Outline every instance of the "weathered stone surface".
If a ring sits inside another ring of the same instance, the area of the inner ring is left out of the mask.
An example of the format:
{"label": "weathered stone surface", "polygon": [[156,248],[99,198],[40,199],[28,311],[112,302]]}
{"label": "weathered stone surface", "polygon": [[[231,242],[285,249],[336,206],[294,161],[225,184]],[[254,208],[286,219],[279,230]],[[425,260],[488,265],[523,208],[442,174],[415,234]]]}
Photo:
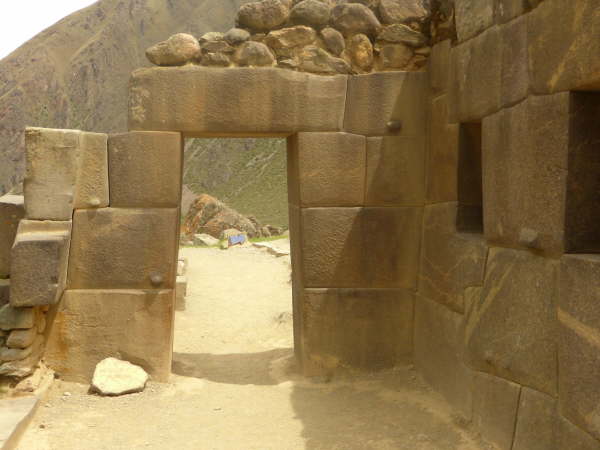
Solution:
{"label": "weathered stone surface", "polygon": [[[376,73],[351,77],[348,81],[348,92],[346,104],[346,115],[344,127],[347,132],[371,136],[380,136],[399,133],[403,136],[423,136],[425,132],[426,117],[427,77],[425,73],[391,72],[387,73]],[[388,127],[389,121],[401,121],[401,131],[392,130]]]}
{"label": "weathered stone surface", "polygon": [[514,440],[512,450],[548,450],[564,448],[573,448],[569,446],[565,447],[556,447],[556,443],[557,429],[556,424],[557,418],[557,400],[547,395],[525,387],[523,387],[520,397],[518,411]]}
{"label": "weathered stone surface", "polygon": [[528,27],[528,37],[530,64],[533,91],[538,94],[571,90],[600,90],[600,41],[597,37],[600,31],[600,12],[596,0],[544,0],[530,15]]}
{"label": "weathered stone surface", "polygon": [[223,41],[225,37],[225,34],[221,32],[211,31],[213,32],[208,32],[203,34],[199,39],[199,43],[203,45],[210,42],[216,42]]}
{"label": "weathered stone surface", "polygon": [[64,379],[80,382],[90,382],[97,363],[108,357],[114,357],[127,360],[142,367],[157,381],[167,381],[171,371],[174,303],[174,290],[66,290],[49,337],[45,354],[45,362]]}
{"label": "weathered stone surface", "polygon": [[369,72],[372,69],[374,57],[372,44],[369,38],[363,34],[356,34],[349,39],[348,42],[347,51],[354,66],[358,68],[361,71]]}
{"label": "weathered stone surface", "polygon": [[483,289],[479,301],[474,304],[469,314],[466,332],[467,352],[469,363],[473,368],[499,376],[552,395],[557,394],[557,330],[556,315],[557,293],[557,262],[523,251],[508,249],[492,248],[489,252]]}
{"label": "weathered stone surface", "polygon": [[221,53],[226,55],[231,54],[235,52],[235,48],[228,43],[222,38],[221,40],[211,41],[202,44],[201,48],[201,52],[203,55],[216,54]]}
{"label": "weathered stone surface", "polygon": [[316,31],[309,27],[303,25],[299,25],[294,27],[285,28],[273,31],[268,34],[265,39],[265,44],[275,51],[278,56],[283,56],[292,57],[295,48],[302,47],[313,44],[316,38]]}
{"label": "weathered stone surface", "polygon": [[146,50],[146,56],[150,62],[156,65],[163,66],[181,66],[198,58],[200,54],[200,45],[197,39],[192,35],[183,33],[179,33],[170,37],[165,41],[159,43],[152,46]]}
{"label": "weathered stone surface", "polygon": [[8,337],[6,341],[6,346],[10,348],[23,349],[28,347],[32,345],[37,335],[37,327],[23,330],[12,330]]}
{"label": "weathered stone surface", "polygon": [[318,29],[328,24],[330,17],[330,7],[327,3],[317,0],[303,0],[295,5],[292,9],[290,15],[290,21],[293,23],[310,26]]}
{"label": "weathered stone surface", "polygon": [[27,329],[34,327],[34,320],[35,316],[33,308],[16,308],[7,304],[1,307],[0,308],[0,330]]}
{"label": "weathered stone surface", "polygon": [[334,7],[331,13],[331,22],[335,28],[342,32],[347,37],[360,33],[371,36],[375,36],[378,32],[381,26],[380,22],[372,11],[367,6],[357,3],[348,3],[346,4],[340,4]]}
{"label": "weathered stone surface", "polygon": [[592,437],[588,434],[565,419],[561,416],[558,417],[558,437],[556,443],[556,450],[564,449],[575,450],[600,450],[600,442]]}
{"label": "weathered stone surface", "polygon": [[32,354],[33,349],[31,346],[26,348],[10,348],[4,347],[0,348],[0,361],[3,362],[14,361],[18,361],[23,360]]}
{"label": "weathered stone surface", "polygon": [[520,386],[497,377],[483,373],[475,372],[473,378],[473,424],[485,440],[496,445],[499,450],[511,450],[512,445],[520,393]]}
{"label": "weathered stone surface", "polygon": [[424,162],[425,142],[423,138],[417,137],[386,136],[367,138],[367,166],[366,195],[365,205],[370,206],[417,206],[424,204],[425,188],[423,181],[425,174]]}
{"label": "weathered stone surface", "polygon": [[299,133],[289,138],[288,163],[292,169],[292,177],[288,179],[293,203],[304,207],[311,206],[360,206],[364,203],[365,181],[366,140],[364,136],[342,133]]}
{"label": "weathered stone surface", "polygon": [[94,371],[91,386],[91,390],[105,396],[118,396],[143,391],[149,378],[145,370],[127,361],[123,361],[112,357],[105,359],[98,363]]}
{"label": "weathered stone surface", "polygon": [[112,207],[178,207],[180,203],[181,188],[182,142],[180,133],[148,132],[133,132],[109,136],[110,191]]}
{"label": "weathered stone surface", "polygon": [[237,50],[234,56],[234,58],[238,65],[243,66],[257,67],[272,66],[275,62],[275,58],[267,46],[259,42],[248,41],[241,45]]}
{"label": "weathered stone surface", "polygon": [[4,306],[4,305],[9,303],[10,287],[10,280],[8,279],[0,279],[0,307]]}
{"label": "weathered stone surface", "polygon": [[560,323],[559,348],[559,395],[561,411],[570,421],[592,434],[596,439],[600,438],[600,413],[597,408],[600,398],[600,390],[596,381],[600,373],[600,355],[598,351],[600,344],[600,305],[599,301],[600,271],[600,255],[565,255],[561,258],[560,285],[559,289],[560,295],[558,317]]}
{"label": "weathered stone surface", "polygon": [[187,283],[187,276],[177,276],[176,282],[175,307],[176,311],[184,311],[186,308]]}
{"label": "weathered stone surface", "polygon": [[416,276],[418,261],[422,209],[417,207],[379,208],[310,208],[302,210],[303,262],[304,286],[318,288],[326,287],[415,288]]}
{"label": "weathered stone surface", "polygon": [[299,62],[298,67],[302,70],[307,72],[325,74],[348,74],[352,72],[350,66],[345,60],[333,56],[324,50],[316,46],[311,45],[306,47],[297,55]]}
{"label": "weathered stone surface", "polygon": [[502,71],[502,46],[498,27],[494,26],[477,37],[452,48],[451,53],[451,63],[449,96],[450,116],[450,122],[477,122],[500,108],[500,102]]}
{"label": "weathered stone surface", "polygon": [[514,104],[522,100],[528,95],[529,89],[529,60],[527,46],[527,36],[528,16],[523,16],[501,27],[500,30],[502,41],[502,72],[501,95],[501,105],[504,107]]}
{"label": "weathered stone surface", "polygon": [[350,367],[368,369],[383,369],[409,360],[412,353],[412,341],[413,293],[403,290],[391,289],[305,289],[302,302],[302,327],[303,353],[302,364],[305,375],[321,375],[333,372],[337,368]]}
{"label": "weathered stone surface", "polygon": [[379,7],[380,16],[381,16],[384,23],[404,23],[414,21],[421,22],[428,18],[430,12],[429,9],[428,2],[421,0],[381,0]]}
{"label": "weathered stone surface", "polygon": [[236,28],[232,28],[224,34],[224,40],[231,45],[237,45],[245,42],[250,39],[250,33],[244,29]]}
{"label": "weathered stone surface", "polygon": [[422,252],[419,276],[419,294],[431,300],[438,302],[455,311],[461,313],[465,311],[463,292],[466,287],[482,285],[487,254],[487,247],[484,240],[478,235],[456,232],[457,203],[452,202],[426,206],[424,211]]}
{"label": "weathered stone surface", "polygon": [[427,201],[433,203],[458,200],[458,181],[459,143],[459,126],[455,124],[448,124],[448,117],[447,96],[443,95],[431,101],[429,151],[427,155]]}
{"label": "weathered stone surface", "polygon": [[93,211],[78,210],[74,214],[68,285],[70,289],[144,289],[173,288],[175,281],[174,277],[177,248],[177,229],[179,222],[178,209],[137,209],[103,208]]}
{"label": "weathered stone surface", "polygon": [[495,0],[455,0],[455,13],[456,27],[458,39],[461,42],[474,37],[494,24],[494,4]]}
{"label": "weathered stone surface", "polygon": [[24,184],[26,218],[30,219],[45,220],[70,220],[72,216],[76,182],[78,169],[79,147],[79,140],[80,132],[73,130],[59,130],[35,128],[28,128],[25,133],[26,153],[26,170]]}
{"label": "weathered stone surface", "polygon": [[446,93],[448,89],[450,70],[450,63],[451,41],[448,39],[438,43],[437,43],[432,47],[429,59],[429,78],[432,94],[434,95]]}
{"label": "weathered stone surface", "polygon": [[220,52],[214,53],[206,53],[202,55],[201,61],[201,65],[206,66],[227,67],[231,65],[231,61],[228,55]]}
{"label": "weathered stone surface", "polygon": [[496,19],[498,23],[505,23],[524,14],[529,9],[528,0],[496,0]]}
{"label": "weathered stone surface", "polygon": [[426,39],[424,35],[418,31],[414,30],[408,26],[403,24],[392,24],[383,27],[377,36],[377,41],[384,41],[394,43],[402,43],[412,47],[421,47],[426,44]]}
{"label": "weathered stone surface", "polygon": [[107,134],[82,132],[79,138],[80,155],[78,161],[77,182],[74,197],[74,208],[79,209],[104,207],[109,205],[108,163],[107,150]]}
{"label": "weathered stone surface", "polygon": [[25,307],[45,305],[52,305],[59,301],[65,287],[72,225],[70,221],[40,221],[22,220],[19,226],[18,233],[11,253],[13,274],[11,280],[10,304],[15,307]]}
{"label": "weathered stone surface", "polygon": [[407,46],[403,44],[386,44],[379,47],[379,53],[380,65],[382,69],[402,69],[407,67],[413,58],[413,51]]}
{"label": "weathered stone surface", "polygon": [[564,248],[565,198],[568,160],[569,120],[569,94],[565,93],[548,96],[531,97],[526,101],[484,119],[482,129],[484,220],[485,236],[490,242],[508,246],[519,246],[521,233],[524,228],[538,232],[536,248],[551,254],[561,254]]}
{"label": "weathered stone surface", "polygon": [[213,246],[218,244],[219,240],[207,234],[198,234],[194,235],[194,245],[201,246]]}
{"label": "weathered stone surface", "polygon": [[40,401],[39,397],[31,395],[29,396],[10,398],[4,398],[0,407],[0,447],[5,449],[16,448],[20,439],[27,428]]}
{"label": "weathered stone surface", "polygon": [[129,124],[131,130],[175,130],[194,135],[218,134],[227,136],[242,135],[281,134],[288,135],[298,131],[339,131],[342,127],[346,94],[346,77],[324,77],[273,68],[257,70],[245,68],[225,69],[187,66],[182,68],[162,68],[142,69],[135,72],[131,83],[130,112]]}
{"label": "weathered stone surface", "polygon": [[423,377],[434,389],[442,394],[454,409],[462,415],[465,419],[470,420],[472,411],[472,395],[471,391],[472,373],[464,364],[463,316],[449,310],[444,306],[418,295],[415,304],[415,363]]}
{"label": "weathered stone surface", "polygon": [[24,201],[23,196],[9,195],[0,196],[0,278],[8,277],[10,274],[10,256],[11,248],[14,242],[19,222],[25,216]]}
{"label": "weathered stone surface", "polygon": [[330,27],[328,27],[321,30],[321,36],[327,48],[333,55],[338,56],[344,51],[345,47],[345,42],[342,34],[338,31]]}
{"label": "weathered stone surface", "polygon": [[264,0],[249,3],[242,5],[239,10],[236,19],[236,25],[245,28],[257,31],[267,31],[276,28],[285,23],[289,16],[289,9],[281,0]]}

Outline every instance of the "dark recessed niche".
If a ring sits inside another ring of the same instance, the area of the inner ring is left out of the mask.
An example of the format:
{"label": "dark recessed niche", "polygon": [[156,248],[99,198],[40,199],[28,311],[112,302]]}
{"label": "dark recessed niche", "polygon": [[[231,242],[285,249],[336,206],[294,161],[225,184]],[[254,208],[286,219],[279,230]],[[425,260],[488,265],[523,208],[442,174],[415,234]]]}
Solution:
{"label": "dark recessed niche", "polygon": [[458,203],[456,226],[457,231],[469,233],[483,233],[482,176],[482,135],[481,122],[477,123],[462,123],[460,127],[457,183]]}
{"label": "dark recessed niche", "polygon": [[572,92],[570,102],[569,135],[569,153],[566,200],[565,217],[565,251],[571,253],[600,253],[600,92]]}

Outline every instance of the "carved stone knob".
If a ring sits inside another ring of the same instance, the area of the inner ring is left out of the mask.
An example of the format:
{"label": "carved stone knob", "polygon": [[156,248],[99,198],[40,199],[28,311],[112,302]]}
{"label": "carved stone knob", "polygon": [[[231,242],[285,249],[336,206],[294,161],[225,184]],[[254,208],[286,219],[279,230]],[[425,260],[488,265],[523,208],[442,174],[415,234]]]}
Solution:
{"label": "carved stone knob", "polygon": [[164,280],[162,275],[158,274],[154,274],[152,275],[151,275],[150,279],[153,286],[157,287],[163,284]]}
{"label": "carved stone knob", "polygon": [[387,127],[390,131],[395,132],[400,131],[402,128],[402,122],[398,120],[392,120],[387,123]]}
{"label": "carved stone knob", "polygon": [[96,208],[100,206],[100,199],[96,197],[92,197],[89,201],[89,205],[92,207]]}

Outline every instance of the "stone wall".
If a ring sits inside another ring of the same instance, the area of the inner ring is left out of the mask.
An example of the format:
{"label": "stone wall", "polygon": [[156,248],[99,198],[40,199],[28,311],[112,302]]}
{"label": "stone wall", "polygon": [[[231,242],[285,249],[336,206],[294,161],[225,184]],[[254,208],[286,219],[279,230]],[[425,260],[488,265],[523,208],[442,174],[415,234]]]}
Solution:
{"label": "stone wall", "polygon": [[428,68],[430,84],[429,115],[429,145],[426,168],[426,201],[415,319],[415,363],[425,377],[487,439],[502,449],[600,449],[597,378],[600,373],[598,306],[599,245],[598,208],[599,139],[600,91],[600,9],[592,0],[549,0],[530,2],[503,0],[455,0],[457,39],[438,42],[433,46]]}

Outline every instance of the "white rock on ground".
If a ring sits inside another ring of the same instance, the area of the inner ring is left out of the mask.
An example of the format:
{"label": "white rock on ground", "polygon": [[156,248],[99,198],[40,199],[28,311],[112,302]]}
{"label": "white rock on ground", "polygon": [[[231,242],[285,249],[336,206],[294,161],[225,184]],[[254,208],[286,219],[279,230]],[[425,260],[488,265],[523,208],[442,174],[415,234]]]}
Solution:
{"label": "white rock on ground", "polygon": [[116,396],[143,391],[147,382],[149,377],[145,370],[140,367],[125,361],[114,358],[107,358],[96,365],[91,386],[93,391],[106,396]]}

